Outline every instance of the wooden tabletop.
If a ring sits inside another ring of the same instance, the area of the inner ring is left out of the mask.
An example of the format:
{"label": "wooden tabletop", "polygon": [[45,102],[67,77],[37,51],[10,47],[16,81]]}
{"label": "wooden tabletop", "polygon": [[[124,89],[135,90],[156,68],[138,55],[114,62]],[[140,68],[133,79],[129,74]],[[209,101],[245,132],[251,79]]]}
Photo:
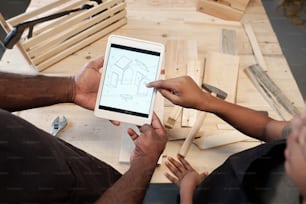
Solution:
{"label": "wooden tabletop", "polygon": [[[244,71],[246,67],[256,63],[249,38],[244,28],[243,24],[251,25],[267,68],[267,73],[280,88],[294,103],[302,111],[304,102],[282,52],[277,39],[260,0],[251,0],[243,17],[240,22],[223,20],[200,12],[196,10],[196,0],[127,0],[127,15],[128,21],[126,25],[112,33],[159,42],[166,44],[170,40],[184,41],[193,40],[197,42],[197,58],[204,59],[210,51],[218,52],[220,48],[220,33],[222,29],[230,29],[237,32],[237,54],[240,58],[236,97],[236,103],[245,106],[259,110],[267,111],[272,118],[280,119],[280,117],[265,100],[252,83]],[[129,163],[119,163],[121,136],[127,136],[122,127],[120,128],[112,126],[110,122],[94,116],[92,111],[86,110],[73,104],[61,104],[52,106],[24,111],[15,113],[50,133],[51,127],[51,121],[58,115],[65,115],[68,120],[68,125],[60,135],[61,138],[82,149],[113,166],[122,173],[128,169]],[[246,137],[244,141],[202,150],[193,144],[186,158],[199,171],[211,171],[221,164],[231,154],[259,144],[259,141]],[[63,60],[42,72],[48,75],[70,75],[76,73],[83,64],[104,54],[107,37],[106,36]],[[24,73],[35,73],[35,69],[27,65],[17,50],[10,50],[5,55],[0,64],[0,70]],[[204,137],[226,134],[231,135],[238,133],[223,121],[210,114],[206,119],[201,129]],[[156,169],[152,181],[156,183],[169,182],[164,175],[167,170],[164,164],[165,157],[170,155],[175,157],[184,140],[169,141],[161,159],[161,163]],[[166,119],[172,106],[165,100],[162,119]],[[43,2],[36,0],[32,0],[32,9],[43,4]],[[168,76],[166,67],[166,78],[172,77],[170,73]]]}

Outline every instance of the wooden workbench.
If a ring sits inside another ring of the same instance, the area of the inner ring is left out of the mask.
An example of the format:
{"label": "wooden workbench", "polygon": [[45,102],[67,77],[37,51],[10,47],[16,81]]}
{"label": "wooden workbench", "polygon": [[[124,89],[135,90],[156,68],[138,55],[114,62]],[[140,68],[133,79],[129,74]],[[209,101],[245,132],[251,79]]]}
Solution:
{"label": "wooden workbench", "polygon": [[[196,11],[196,0],[127,0],[127,11],[128,23],[113,33],[165,43],[169,40],[175,40],[179,39],[186,40],[192,39],[197,41],[199,58],[204,58],[209,51],[219,51],[220,31],[224,28],[236,30],[238,42],[237,48],[240,59],[239,74],[236,103],[241,105],[260,110],[268,111],[271,117],[279,119],[279,117],[268,104],[253,85],[243,70],[248,66],[255,63],[253,52],[248,38],[241,23],[250,23],[253,29],[268,68],[267,72],[275,82],[282,90],[295,104],[300,110],[305,105],[282,52],[260,0],[251,0],[241,22],[230,22]],[[16,113],[39,127],[49,132],[51,128],[51,120],[58,115],[65,115],[69,122],[68,127],[60,134],[61,138],[82,149],[113,166],[121,172],[127,170],[129,164],[119,163],[118,159],[122,130],[113,126],[108,121],[94,117],[92,112],[81,108],[73,104],[61,104],[52,106],[24,111]],[[197,170],[210,172],[222,163],[231,154],[259,144],[257,140],[247,139],[245,141],[200,151],[194,144],[186,158]],[[45,70],[43,74],[58,75],[70,75],[76,73],[83,64],[104,54],[106,41],[105,37]],[[27,73],[35,73],[34,69],[27,65],[16,49],[6,53],[0,65],[0,70]],[[212,134],[222,132],[217,126],[226,123],[209,114],[202,128],[205,134]],[[163,175],[166,170],[163,158],[153,177],[151,182],[169,182]],[[163,155],[176,155],[183,141],[169,141]],[[32,0],[32,9],[43,4],[43,2]],[[167,117],[169,104],[165,103],[164,119]]]}

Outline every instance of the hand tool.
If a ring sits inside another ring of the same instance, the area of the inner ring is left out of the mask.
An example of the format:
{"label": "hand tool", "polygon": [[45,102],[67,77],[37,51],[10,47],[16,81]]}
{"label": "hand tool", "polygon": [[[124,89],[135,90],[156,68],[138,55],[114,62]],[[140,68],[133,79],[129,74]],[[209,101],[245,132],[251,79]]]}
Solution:
{"label": "hand tool", "polygon": [[64,115],[62,120],[61,121],[58,115],[53,121],[52,124],[52,128],[51,135],[56,136],[67,124],[67,120],[65,116]]}
{"label": "hand tool", "polygon": [[[197,114],[197,119],[195,122],[195,123],[189,132],[181,148],[180,149],[178,154],[184,157],[185,157],[196,134],[200,128],[206,116],[206,112],[202,111],[198,111]],[[202,84],[202,88],[209,92],[210,94],[215,95],[215,96],[224,100],[227,96],[227,93],[218,88],[208,84],[204,83]]]}

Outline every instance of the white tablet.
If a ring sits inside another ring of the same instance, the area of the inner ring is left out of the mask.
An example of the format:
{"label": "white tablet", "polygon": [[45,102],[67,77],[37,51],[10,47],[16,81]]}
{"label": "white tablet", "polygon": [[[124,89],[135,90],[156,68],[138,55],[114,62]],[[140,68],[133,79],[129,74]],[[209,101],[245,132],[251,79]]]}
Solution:
{"label": "white tablet", "polygon": [[142,125],[146,123],[150,124],[152,116],[156,91],[152,88],[146,88],[147,83],[158,79],[162,64],[164,52],[164,45],[159,43],[147,41],[115,35],[111,35],[108,39],[102,73],[95,109],[95,115],[102,118],[134,124],[138,125]]}

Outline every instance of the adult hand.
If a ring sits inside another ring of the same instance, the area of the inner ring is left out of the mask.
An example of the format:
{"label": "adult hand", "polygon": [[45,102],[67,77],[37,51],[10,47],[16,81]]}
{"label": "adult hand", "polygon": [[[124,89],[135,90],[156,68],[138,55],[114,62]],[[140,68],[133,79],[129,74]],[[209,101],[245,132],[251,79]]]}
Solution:
{"label": "adult hand", "polygon": [[134,130],[130,128],[128,129],[128,133],[131,138],[134,142],[135,146],[134,150],[131,155],[131,163],[132,163],[136,161],[143,160],[149,161],[148,162],[155,165],[164,149],[168,139],[164,128],[156,114],[154,113],[152,117],[152,120],[151,125],[146,124],[140,127],[139,128],[140,134],[138,135]]}
{"label": "adult hand", "polygon": [[178,155],[178,161],[171,157],[168,157],[168,162],[167,160],[166,165],[167,167],[174,176],[168,173],[165,174],[168,179],[182,189],[189,189],[193,190],[207,177],[208,173],[204,172],[200,174],[180,155]]}
{"label": "adult hand", "polygon": [[157,89],[162,95],[173,103],[187,108],[194,108],[199,109],[200,104],[204,103],[206,101],[203,101],[203,96],[207,95],[211,95],[210,94],[203,92],[200,87],[196,84],[192,78],[188,76],[182,76],[184,77],[180,77],[166,80],[160,80],[148,83],[146,87],[152,87]]}
{"label": "adult hand", "polygon": [[83,67],[74,77],[75,85],[75,91],[73,99],[74,103],[88,109],[93,110],[95,106],[100,78],[101,78],[101,74],[99,71],[103,65],[104,61],[104,57],[101,57],[97,59],[92,61],[91,61],[85,65]]}

